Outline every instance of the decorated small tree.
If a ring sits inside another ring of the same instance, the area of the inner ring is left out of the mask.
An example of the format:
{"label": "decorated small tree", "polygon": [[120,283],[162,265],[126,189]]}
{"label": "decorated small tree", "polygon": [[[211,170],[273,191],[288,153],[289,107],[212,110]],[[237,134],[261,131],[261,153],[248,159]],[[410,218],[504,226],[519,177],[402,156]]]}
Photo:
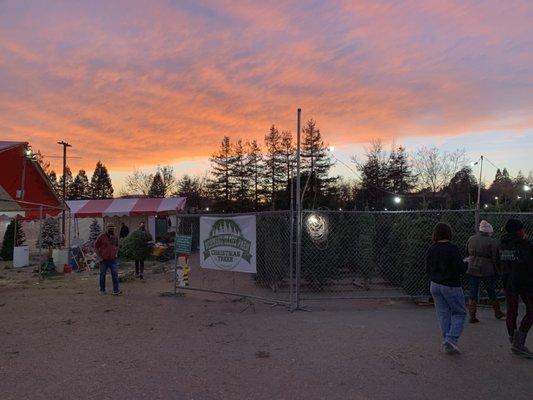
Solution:
{"label": "decorated small tree", "polygon": [[4,260],[13,260],[13,255],[14,247],[24,244],[25,240],[25,235],[22,229],[21,223],[13,219],[8,226],[5,232],[0,253],[0,257]]}
{"label": "decorated small tree", "polygon": [[97,238],[101,233],[102,229],[98,222],[96,218],[94,218],[91,223],[90,227],[89,242],[93,245]]}
{"label": "decorated small tree", "polygon": [[49,259],[52,253],[52,249],[60,245],[61,241],[59,226],[59,221],[55,219],[51,218],[46,218],[43,222],[39,239],[37,245],[41,248],[45,248],[49,249]]}

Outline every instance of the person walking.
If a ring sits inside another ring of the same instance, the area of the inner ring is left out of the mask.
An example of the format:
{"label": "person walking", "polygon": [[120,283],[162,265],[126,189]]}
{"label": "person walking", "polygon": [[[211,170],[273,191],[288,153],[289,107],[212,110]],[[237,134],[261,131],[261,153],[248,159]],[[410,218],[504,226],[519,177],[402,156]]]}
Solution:
{"label": "person walking", "polygon": [[432,237],[433,243],[426,254],[426,270],[430,278],[430,291],[434,301],[436,312],[442,335],[444,351],[448,354],[460,354],[458,342],[464,328],[464,323],[467,315],[464,292],[461,286],[461,275],[465,273],[467,266],[460,255],[459,248],[451,243],[452,235],[452,230],[449,225],[441,222],[435,225]]}
{"label": "person walking", "polygon": [[477,306],[479,299],[480,282],[484,282],[486,287],[490,302],[493,308],[495,318],[500,319],[506,316],[501,310],[499,301],[496,294],[496,274],[499,268],[500,255],[498,242],[492,236],[494,231],[492,225],[484,219],[480,223],[478,233],[470,237],[467,243],[467,250],[469,258],[467,271],[469,290],[469,323],[478,323],[477,315]]}
{"label": "person walking", "polygon": [[106,294],[105,284],[106,286],[106,274],[108,269],[110,270],[112,279],[113,289],[113,294],[119,295],[123,292],[119,290],[118,269],[116,262],[119,247],[118,243],[118,239],[115,233],[115,226],[112,224],[108,224],[105,231],[98,236],[94,244],[96,254],[101,258],[100,269],[100,279],[99,281],[101,294]]}
{"label": "person walking", "polygon": [[[533,323],[533,244],[529,242],[525,233],[523,223],[515,219],[510,219],[506,222],[500,244],[501,248],[500,259],[502,271],[502,275],[507,305],[507,316],[506,320],[507,330],[511,344],[511,351],[515,354],[529,358],[533,358],[533,354],[525,345],[528,333]],[[520,325],[517,330],[519,298],[525,303],[526,313],[522,319]]]}
{"label": "person walking", "polygon": [[129,235],[129,229],[127,225],[126,226],[124,222],[121,222],[121,227],[119,233],[119,237],[120,239],[125,238]]}
{"label": "person walking", "polygon": [[145,227],[143,222],[140,222],[138,230],[132,233],[133,237],[132,238],[135,244],[133,248],[133,257],[135,261],[135,272],[137,277],[142,280],[144,279],[144,261],[149,255],[152,249],[152,238],[150,234],[145,231]]}

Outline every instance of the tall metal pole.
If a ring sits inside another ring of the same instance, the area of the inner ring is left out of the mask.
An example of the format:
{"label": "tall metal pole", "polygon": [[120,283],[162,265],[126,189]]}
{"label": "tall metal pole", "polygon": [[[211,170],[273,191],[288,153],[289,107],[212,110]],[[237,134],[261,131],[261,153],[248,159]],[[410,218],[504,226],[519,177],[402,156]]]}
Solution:
{"label": "tall metal pole", "polygon": [[480,170],[478,186],[477,201],[476,205],[475,220],[475,228],[476,234],[479,230],[480,216],[480,207],[481,189],[482,179],[483,163],[484,157],[485,156],[481,155],[480,162]]}
{"label": "tall metal pole", "polygon": [[300,192],[301,173],[300,166],[301,135],[301,109],[298,107],[297,114],[297,139],[296,160],[297,164],[296,179],[296,222],[297,226],[296,249],[296,254],[295,289],[295,303],[296,309],[300,309],[300,284],[301,262],[301,253],[302,231],[302,210],[301,208],[302,204]]}
{"label": "tall metal pole", "polygon": [[289,241],[290,245],[289,250],[289,291],[290,307],[292,308],[293,303],[294,289],[293,285],[294,281],[294,220],[294,179],[293,166],[291,161],[289,161],[289,173],[290,195],[290,213],[289,222],[290,226],[289,235]]}
{"label": "tall metal pole", "polygon": [[[65,204],[66,200],[66,176],[65,178],[66,170],[67,148],[72,146],[68,143],[64,141],[57,142],[57,144],[59,144],[63,146],[63,161],[62,184],[62,195],[63,201]],[[66,213],[64,208],[63,206],[62,217],[62,228],[63,240],[65,243],[66,233],[65,235],[66,222],[65,224],[66,218]]]}

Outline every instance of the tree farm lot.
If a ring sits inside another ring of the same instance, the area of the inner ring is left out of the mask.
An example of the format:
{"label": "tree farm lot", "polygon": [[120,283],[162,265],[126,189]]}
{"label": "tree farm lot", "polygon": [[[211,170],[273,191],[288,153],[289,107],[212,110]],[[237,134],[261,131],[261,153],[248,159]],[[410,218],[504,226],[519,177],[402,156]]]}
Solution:
{"label": "tree farm lot", "polygon": [[0,396],[1,400],[20,399],[487,399],[492,398],[533,399],[533,360],[520,359],[510,354],[504,324],[492,318],[491,309],[484,308],[480,310],[481,324],[467,325],[461,344],[462,356],[447,356],[440,351],[440,340],[433,308],[404,301],[386,301],[354,300],[307,302],[310,311],[288,312],[286,308],[254,301],[254,306],[229,296],[191,292],[182,297],[161,296],[162,292],[172,291],[171,274],[151,274],[149,268],[145,280],[123,283],[123,296],[98,295],[97,276],[93,272],[73,273],[40,281],[28,269],[5,269],[6,261],[0,267]]}

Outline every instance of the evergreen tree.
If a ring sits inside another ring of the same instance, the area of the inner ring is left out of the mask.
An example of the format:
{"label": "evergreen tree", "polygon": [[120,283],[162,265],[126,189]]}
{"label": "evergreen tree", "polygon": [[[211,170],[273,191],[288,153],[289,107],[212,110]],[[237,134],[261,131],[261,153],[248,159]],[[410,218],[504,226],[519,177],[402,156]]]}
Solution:
{"label": "evergreen tree", "polygon": [[100,234],[102,233],[102,229],[98,222],[96,218],[93,218],[93,219],[90,225],[89,241],[92,245]]}
{"label": "evergreen tree", "polygon": [[65,179],[65,195],[66,199],[70,199],[70,189],[73,182],[72,172],[71,171],[68,165],[65,168],[65,176],[61,176],[59,179],[58,184],[59,193],[62,198],[63,196],[63,182]]}
{"label": "evergreen tree", "polygon": [[328,177],[330,168],[333,164],[331,160],[326,147],[322,139],[320,131],[316,125],[315,120],[308,120],[303,130],[303,139],[301,151],[302,165],[302,174],[307,175],[309,181],[308,192],[313,206],[316,205],[316,199],[324,196],[328,187],[332,183],[337,179]]}
{"label": "evergreen tree", "polygon": [[184,175],[178,180],[177,184],[177,188],[176,195],[187,198],[187,204],[191,207],[201,208],[202,192],[202,186],[201,181],[199,177],[191,177],[188,175]]}
{"label": "evergreen tree", "polygon": [[525,184],[526,186],[528,182],[526,178],[523,174],[521,170],[519,170],[516,177],[515,176],[514,183],[516,187],[517,187],[520,192]]}
{"label": "evergreen tree", "polygon": [[269,131],[265,136],[265,143],[266,153],[264,157],[265,163],[265,168],[264,179],[266,190],[269,194],[271,207],[275,210],[276,204],[276,195],[279,189],[282,187],[282,183],[285,175],[284,170],[282,146],[281,142],[282,138],[277,128],[273,124]]}
{"label": "evergreen tree", "polygon": [[247,169],[247,163],[246,150],[242,140],[239,139],[233,147],[233,161],[231,165],[231,175],[236,183],[236,199],[240,207],[240,211],[244,211],[249,199],[249,186],[250,178]]}
{"label": "evergreen tree", "polygon": [[21,223],[16,220],[12,220],[8,225],[5,232],[0,253],[1,260],[13,260],[14,247],[23,245],[25,242],[25,235],[22,229]]}
{"label": "evergreen tree", "polygon": [[95,199],[105,199],[113,197],[113,189],[110,177],[107,169],[105,165],[99,161],[98,161],[91,179],[91,197]]}
{"label": "evergreen tree", "polygon": [[160,175],[162,180],[164,192],[164,197],[168,195],[175,190],[176,184],[176,180],[174,176],[173,168],[170,166],[165,166],[161,167],[158,167],[157,171]]}
{"label": "evergreen tree", "polygon": [[58,180],[55,171],[51,170],[48,174],[47,176],[53,189],[55,190],[58,195],[61,195],[61,191],[58,184]]}
{"label": "evergreen tree", "polygon": [[493,182],[489,187],[490,197],[498,197],[499,204],[503,204],[514,201],[516,199],[517,193],[516,187],[509,175],[508,169],[504,168],[503,171],[497,170],[495,178]]}
{"label": "evergreen tree", "polygon": [[212,194],[217,201],[220,202],[224,209],[229,209],[234,195],[235,185],[235,181],[232,176],[232,168],[234,161],[233,150],[229,136],[225,136],[222,141],[218,152],[211,156],[210,160],[211,164],[211,174],[213,178],[210,183],[209,187]]}
{"label": "evergreen tree", "polygon": [[295,150],[292,141],[292,133],[289,131],[283,131],[281,135],[281,146],[283,155],[286,180],[287,187],[290,189],[289,184],[291,177],[291,169],[293,169],[294,154]]}
{"label": "evergreen tree", "polygon": [[477,182],[470,167],[464,167],[456,173],[445,190],[448,194],[451,204],[449,204],[449,209],[459,209],[469,207],[477,202]]}
{"label": "evergreen tree", "polygon": [[56,247],[61,244],[61,239],[59,225],[59,220],[51,218],[46,218],[43,222],[41,231],[37,242],[37,246],[41,248],[46,248],[51,249]]}
{"label": "evergreen tree", "polygon": [[397,194],[406,194],[411,192],[416,186],[416,177],[413,175],[407,153],[404,147],[400,146],[392,150],[389,157],[387,175],[387,180],[391,191]]}
{"label": "evergreen tree", "polygon": [[148,194],[149,197],[164,197],[165,195],[165,186],[161,175],[159,171],[154,175]]}
{"label": "evergreen tree", "polygon": [[69,195],[68,200],[76,200],[83,199],[89,196],[90,192],[90,185],[85,170],[81,169],[76,176],[73,181],[69,188]]}
{"label": "evergreen tree", "polygon": [[389,173],[388,158],[380,141],[375,141],[366,153],[366,160],[363,164],[359,164],[358,168],[361,174],[361,188],[360,193],[363,207],[367,207],[371,209],[384,209],[386,196],[390,196],[389,191]]}
{"label": "evergreen tree", "polygon": [[259,202],[263,180],[263,156],[260,148],[256,140],[253,140],[247,147],[247,156],[246,164],[247,174],[250,179],[251,189],[254,206],[254,210],[258,210],[259,206]]}

